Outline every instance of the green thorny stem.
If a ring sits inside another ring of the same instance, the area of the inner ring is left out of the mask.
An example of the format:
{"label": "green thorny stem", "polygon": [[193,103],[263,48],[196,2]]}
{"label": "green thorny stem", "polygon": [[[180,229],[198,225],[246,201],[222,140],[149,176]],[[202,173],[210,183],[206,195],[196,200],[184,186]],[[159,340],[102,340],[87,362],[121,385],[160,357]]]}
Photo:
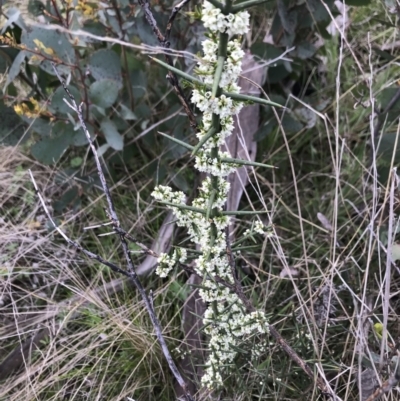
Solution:
{"label": "green thorny stem", "polygon": [[[231,37],[243,35],[249,28],[249,15],[246,10],[231,14],[232,0],[226,0],[223,10],[206,1],[203,5],[201,18],[209,32],[203,43],[204,57],[198,64],[197,73],[201,79],[190,79],[196,85],[192,95],[192,100],[203,113],[203,122],[201,130],[197,135],[199,143],[191,150],[196,159],[195,168],[208,174],[200,189],[199,196],[193,202],[192,207],[180,206],[187,200],[182,192],[173,192],[170,187],[159,186],[153,191],[153,196],[173,210],[177,218],[177,224],[187,228],[192,240],[200,247],[201,254],[196,261],[195,271],[204,279],[200,294],[209,307],[204,316],[205,332],[210,335],[210,354],[202,381],[204,385],[211,389],[223,385],[222,375],[233,361],[237,353],[238,345],[243,346],[243,342],[253,335],[264,334],[269,330],[265,313],[248,307],[249,303],[243,300],[243,293],[232,271],[232,256],[225,231],[229,225],[229,213],[224,212],[229,186],[226,178],[237,166],[227,152],[222,152],[220,148],[234,129],[233,116],[239,112],[243,105],[239,95],[240,89],[236,82],[241,71],[241,61],[244,55],[239,40]],[[185,263],[187,256],[187,249],[177,248],[171,257],[163,253],[160,257],[157,273],[164,278],[178,262]],[[258,355],[265,349],[261,344],[251,349],[253,355]],[[255,232],[265,234],[263,225],[258,221],[255,225]]]}

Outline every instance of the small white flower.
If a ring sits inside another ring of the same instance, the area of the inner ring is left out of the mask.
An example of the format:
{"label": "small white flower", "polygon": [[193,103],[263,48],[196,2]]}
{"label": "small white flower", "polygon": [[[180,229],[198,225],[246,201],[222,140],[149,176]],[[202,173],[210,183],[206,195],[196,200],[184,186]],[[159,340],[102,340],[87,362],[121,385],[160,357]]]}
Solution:
{"label": "small white flower", "polygon": [[237,35],[242,35],[248,32],[249,28],[249,14],[246,10],[235,14],[224,15],[221,10],[216,8],[209,2],[205,1],[203,4],[202,15],[202,19],[204,26],[212,32],[217,33],[219,32],[223,33],[227,32],[230,36]]}
{"label": "small white flower", "polygon": [[260,221],[256,221],[254,225],[254,231],[259,234],[265,234],[265,229],[263,223]]}

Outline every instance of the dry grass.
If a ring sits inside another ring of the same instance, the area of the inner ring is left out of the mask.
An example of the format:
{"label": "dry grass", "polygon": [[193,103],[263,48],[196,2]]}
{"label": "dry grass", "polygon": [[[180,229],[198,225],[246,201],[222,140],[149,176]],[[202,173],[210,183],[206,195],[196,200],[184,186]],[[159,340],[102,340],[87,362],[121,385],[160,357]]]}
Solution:
{"label": "dry grass", "polygon": [[[49,400],[72,399],[99,399],[116,400],[134,394],[147,398],[152,394],[162,395],[171,390],[162,388],[161,384],[165,379],[164,363],[141,301],[131,288],[124,289],[124,281],[116,279],[111,282],[107,271],[93,268],[55,235],[46,228],[47,221],[32,189],[27,168],[31,169],[43,193],[50,199],[57,195],[58,187],[54,185],[54,171],[39,165],[15,149],[0,148],[1,173],[0,201],[3,219],[1,226],[1,305],[0,354],[0,379],[5,380],[0,389],[0,400],[43,399]],[[75,228],[70,222],[80,227],[85,213],[84,207],[80,214],[68,215],[63,228],[73,236]],[[103,243],[108,253],[115,254],[112,243],[109,248]],[[174,328],[165,323],[166,335]],[[26,347],[24,353],[17,353],[20,346]],[[7,379],[9,373],[19,374]],[[102,204],[97,197],[96,204]],[[125,213],[125,221],[130,219]]]}

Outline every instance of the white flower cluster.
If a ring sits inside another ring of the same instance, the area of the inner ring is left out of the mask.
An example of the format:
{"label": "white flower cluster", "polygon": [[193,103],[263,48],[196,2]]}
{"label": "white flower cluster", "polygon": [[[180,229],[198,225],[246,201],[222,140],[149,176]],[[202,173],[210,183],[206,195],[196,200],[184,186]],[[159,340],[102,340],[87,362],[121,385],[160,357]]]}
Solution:
{"label": "white flower cluster", "polygon": [[183,248],[179,248],[174,250],[172,257],[165,253],[161,253],[157,259],[158,265],[156,269],[156,273],[161,277],[167,277],[169,273],[174,267],[178,263],[184,263],[187,259],[187,250]]}
{"label": "white flower cluster", "polygon": [[202,20],[206,28],[213,32],[228,33],[229,36],[236,35],[241,35],[245,33],[249,30],[249,13],[246,11],[239,12],[235,14],[224,15],[221,10],[215,7],[210,3],[208,1],[204,1],[203,5],[202,14]]}
{"label": "white flower cluster", "polygon": [[243,234],[246,238],[246,236],[250,236],[253,232],[259,234],[264,235],[268,233],[269,227],[265,227],[263,223],[261,221],[257,220],[254,224],[252,228],[250,229],[245,230],[244,234]]}
{"label": "white flower cluster", "polygon": [[[236,82],[242,70],[241,67],[241,62],[245,52],[241,48],[241,43],[236,39],[228,42],[227,50],[227,54],[219,86],[230,92],[239,93],[240,88],[237,86]],[[198,65],[196,72],[203,80],[204,84],[212,85],[217,66],[218,52],[218,45],[215,40],[207,39],[202,43],[204,55]]]}
{"label": "white flower cluster", "polygon": [[[231,135],[234,128],[233,115],[238,114],[243,106],[243,102],[237,101],[223,94],[218,97],[213,97],[211,91],[204,86],[193,90],[191,100],[203,113],[202,129],[197,135],[200,140],[207,134],[212,124],[212,114],[219,116],[220,128],[203,146],[202,153],[197,155],[195,167],[203,172],[222,177],[227,175],[234,171],[235,167],[224,164],[211,157],[210,150],[224,144],[227,137]],[[198,64],[196,72],[206,85],[212,85],[217,67],[219,42],[218,43],[218,33],[226,33],[230,36],[235,35],[241,35],[247,32],[249,28],[249,13],[245,11],[234,14],[224,15],[220,9],[216,8],[210,3],[205,0],[202,11],[202,20],[206,28],[210,29],[210,37],[202,42],[204,55]],[[244,52],[238,39],[228,41],[222,74],[219,83],[220,88],[231,93],[240,93],[240,87],[236,84],[241,71],[241,66]],[[228,153],[220,157],[229,157]]]}
{"label": "white flower cluster", "polygon": [[[219,147],[225,143],[225,139],[231,134],[234,128],[234,123],[232,115],[220,118],[221,130],[217,133],[209,140],[205,144],[202,149],[207,149],[209,150],[215,147]],[[202,121],[203,126],[201,130],[196,134],[197,138],[200,140],[204,137],[211,128],[212,124],[212,113],[204,113]]]}
{"label": "white flower cluster", "polygon": [[219,115],[222,118],[236,114],[238,114],[243,106],[243,102],[236,102],[230,98],[225,95],[221,95],[218,99],[218,97],[213,98],[211,92],[204,89],[193,89],[191,101],[204,113],[211,113]]}
{"label": "white flower cluster", "polygon": [[[216,311],[209,307],[205,313],[204,320],[206,334],[210,335],[210,345],[211,353],[201,382],[209,388],[213,388],[217,385],[222,385],[221,370],[221,366],[228,366],[232,363],[237,353],[236,349],[240,347],[242,342],[254,334],[263,334],[268,333],[269,329],[264,312],[258,310],[247,315],[241,306],[241,302],[236,295],[233,295],[228,304],[220,302],[217,305]],[[251,350],[254,357],[260,354],[265,349],[264,345]]]}
{"label": "white flower cluster", "polygon": [[[224,177],[235,171],[237,166],[223,162],[219,159],[211,157],[210,152],[204,151],[206,152],[199,152],[195,159],[195,166],[199,171],[211,174],[217,176]],[[226,158],[230,157],[229,153],[225,152],[220,152],[220,157]]]}
{"label": "white flower cluster", "polygon": [[[233,132],[234,126],[233,116],[239,112],[243,104],[223,94],[215,98],[206,87],[213,84],[218,60],[218,35],[226,32],[229,36],[245,34],[249,28],[249,13],[245,11],[234,14],[225,15],[206,0],[203,4],[202,17],[205,27],[211,31],[208,39],[203,42],[204,56],[197,67],[197,73],[204,83],[204,87],[193,90],[192,101],[203,113],[202,126],[196,137],[201,141],[218,124],[219,130],[206,141],[196,154],[195,166],[199,171],[207,173],[211,176],[203,180],[198,196],[192,203],[192,209],[179,207],[187,201],[183,192],[173,192],[171,187],[158,186],[152,194],[156,199],[175,204],[167,206],[173,210],[177,220],[177,225],[186,227],[192,241],[200,247],[201,255],[196,259],[194,269],[204,279],[199,292],[204,301],[210,303],[204,317],[205,332],[210,335],[210,352],[202,382],[207,387],[214,388],[222,384],[222,375],[233,362],[243,341],[254,335],[267,333],[268,323],[265,314],[261,311],[247,313],[243,303],[231,289],[221,284],[220,279],[230,284],[234,283],[231,266],[227,255],[225,230],[230,223],[229,217],[222,213],[229,190],[229,183],[224,178],[238,167],[231,163],[222,162],[222,159],[230,157],[229,153],[215,150],[225,143],[226,138]],[[244,54],[238,40],[228,40],[225,62],[218,87],[227,92],[239,93],[241,88],[236,84],[241,71],[241,64]],[[182,255],[175,252],[171,257],[164,254],[160,256],[157,273],[164,276],[173,268]],[[262,351],[263,347],[255,347],[252,351],[254,355]],[[255,226],[253,230],[259,233],[262,229],[261,223]],[[212,210],[211,216],[206,212]]]}
{"label": "white flower cluster", "polygon": [[[229,218],[226,216],[218,216],[213,219],[206,219],[205,214],[190,210],[180,209],[174,206],[167,206],[172,209],[177,219],[177,226],[187,227],[191,240],[201,246],[203,252],[209,252],[207,246],[209,245],[211,236],[211,225],[213,223],[222,230],[226,228],[229,224]],[[181,191],[173,192],[171,188],[166,186],[157,186],[151,195],[157,200],[178,204],[185,204],[185,196]],[[199,189],[199,196],[192,202],[192,206],[204,210],[209,207],[209,199],[212,191],[211,182],[211,178],[207,177],[202,183],[202,185]],[[226,201],[226,198],[229,191],[230,185],[225,179],[218,178],[218,190],[214,198],[211,208],[221,211]],[[225,240],[223,236],[216,243],[217,247],[212,249],[216,252],[224,250],[225,246]]]}

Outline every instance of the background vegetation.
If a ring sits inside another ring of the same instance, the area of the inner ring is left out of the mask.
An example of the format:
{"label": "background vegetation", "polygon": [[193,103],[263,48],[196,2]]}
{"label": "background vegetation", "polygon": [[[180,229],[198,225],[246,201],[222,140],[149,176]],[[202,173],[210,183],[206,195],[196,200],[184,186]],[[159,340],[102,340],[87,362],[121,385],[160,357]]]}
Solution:
{"label": "background vegetation", "polygon": [[[191,168],[192,161],[186,150],[156,133],[161,131],[193,144],[194,133],[163,68],[148,57],[163,53],[137,2],[118,0],[106,2],[68,0],[3,4],[1,24],[0,72],[3,94],[0,100],[0,182],[1,234],[0,269],[0,360],[0,400],[174,400],[174,384],[141,300],[133,289],[97,263],[86,260],[54,233],[36,198],[26,170],[31,168],[58,222],[69,235],[107,259],[123,264],[123,256],[115,236],[100,236],[108,228],[82,229],[107,220],[95,167],[77,120],[63,100],[64,93],[48,62],[55,61],[74,95],[85,103],[85,118],[100,150],[124,228],[149,246],[157,236],[167,212],[154,204],[149,196],[156,183],[171,185],[191,196],[199,183]],[[251,9],[252,32],[244,42],[266,74],[262,87],[271,99],[287,107],[277,115],[270,107],[261,107],[259,128],[255,136],[258,148],[256,161],[277,166],[272,170],[256,169],[239,207],[258,211],[266,203],[279,236],[265,240],[258,248],[242,254],[240,275],[255,306],[264,309],[290,345],[321,375],[342,400],[366,399],[374,387],[392,374],[400,336],[397,225],[398,192],[392,169],[398,164],[398,56],[398,11],[394,3],[353,1],[345,3],[315,0],[266,2]],[[222,392],[198,396],[238,400],[324,399],[309,379],[271,340],[269,351],[257,361],[238,358],[235,371]],[[145,278],[145,288],[153,290],[156,309],[169,344],[177,360],[186,343],[181,329],[183,312],[190,290],[185,271],[177,271],[165,280],[151,274]],[[204,32],[200,23],[189,16],[197,4],[189,3],[173,24],[170,41],[176,67],[192,73]],[[166,26],[173,3],[166,1],[150,5],[160,27]],[[250,223],[238,220],[235,231],[238,238]],[[386,322],[387,336],[374,329],[374,324]],[[175,243],[185,240],[185,232],[175,231]],[[146,257],[133,246],[138,264]]]}

